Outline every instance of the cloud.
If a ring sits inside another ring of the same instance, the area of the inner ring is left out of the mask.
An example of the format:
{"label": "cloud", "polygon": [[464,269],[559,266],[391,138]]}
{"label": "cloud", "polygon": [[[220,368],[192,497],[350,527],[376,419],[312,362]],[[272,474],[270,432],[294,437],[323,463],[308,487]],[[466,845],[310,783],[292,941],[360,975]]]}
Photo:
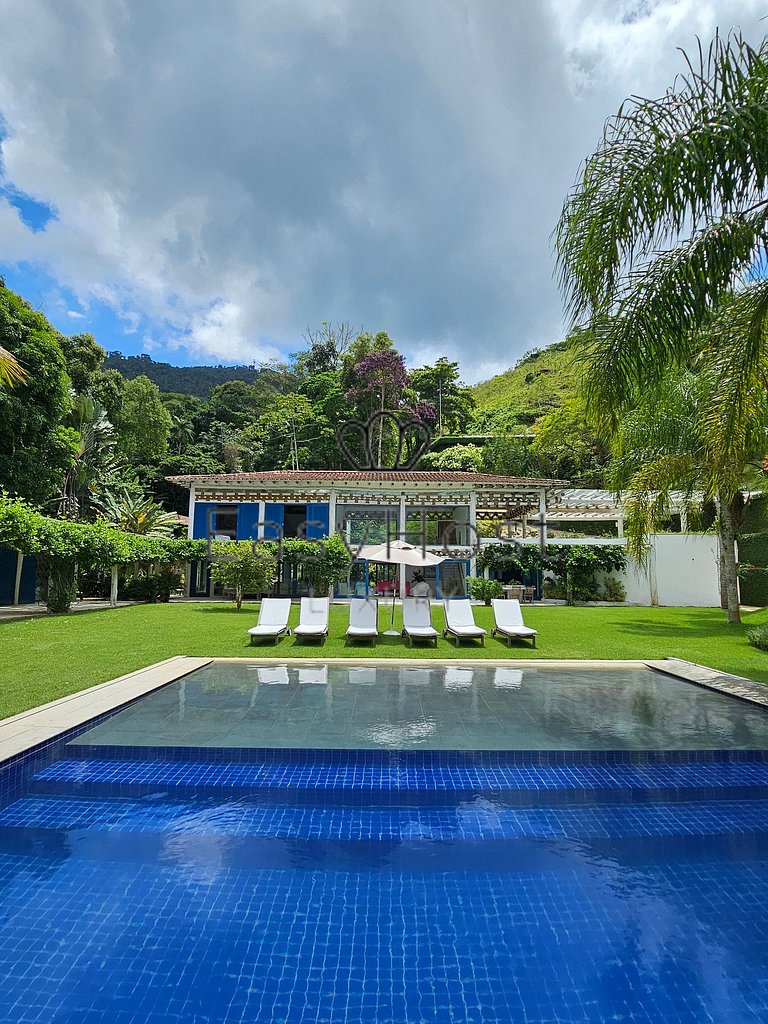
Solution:
{"label": "cloud", "polygon": [[340,319],[390,333],[415,364],[440,352],[460,360],[467,380],[513,363],[527,348],[554,340],[562,334],[562,307],[552,276],[551,232],[580,162],[598,140],[604,120],[628,93],[659,94],[682,66],[676,49],[739,22],[752,40],[762,37],[758,0],[557,0],[445,4],[442,0],[299,0],[287,6],[265,1],[134,4],[84,0],[63,6],[54,0],[0,1],[0,116],[5,124],[2,152],[6,189],[56,213],[35,231],[0,192],[0,244],[3,261],[39,263],[82,305],[107,305],[151,346],[177,347],[193,358],[256,361],[295,349],[305,325]]}

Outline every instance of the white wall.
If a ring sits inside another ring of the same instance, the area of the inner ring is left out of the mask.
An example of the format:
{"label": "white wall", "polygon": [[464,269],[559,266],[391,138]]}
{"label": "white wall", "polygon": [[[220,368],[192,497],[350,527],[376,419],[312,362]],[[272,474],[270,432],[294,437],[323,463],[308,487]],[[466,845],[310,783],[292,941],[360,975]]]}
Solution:
{"label": "white wall", "polygon": [[[642,570],[631,559],[623,572],[605,574],[620,579],[626,590],[628,603],[647,605],[655,604],[673,606],[720,607],[718,537],[713,534],[657,534],[649,537],[651,548],[647,566]],[[611,538],[560,538],[551,540],[553,544],[612,546],[626,546],[626,540]]]}

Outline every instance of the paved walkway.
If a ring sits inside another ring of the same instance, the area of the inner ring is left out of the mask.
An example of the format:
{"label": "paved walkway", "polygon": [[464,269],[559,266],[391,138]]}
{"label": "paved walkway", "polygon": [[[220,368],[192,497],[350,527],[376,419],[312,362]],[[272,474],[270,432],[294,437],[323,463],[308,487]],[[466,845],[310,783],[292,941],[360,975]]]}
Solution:
{"label": "paved walkway", "polygon": [[[45,605],[36,603],[0,606],[0,621],[20,619],[32,617],[46,616],[48,614]],[[111,607],[107,600],[87,599],[75,602],[71,605],[70,612],[84,612],[105,610]],[[125,607],[134,602],[121,601],[117,603],[117,607]]]}

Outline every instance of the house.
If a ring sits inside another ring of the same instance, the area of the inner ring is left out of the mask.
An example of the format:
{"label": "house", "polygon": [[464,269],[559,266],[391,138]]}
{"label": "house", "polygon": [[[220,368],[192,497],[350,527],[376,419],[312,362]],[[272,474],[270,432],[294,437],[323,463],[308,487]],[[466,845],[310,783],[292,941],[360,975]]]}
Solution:
{"label": "house", "polygon": [[[334,533],[342,535],[353,549],[399,536],[418,544],[423,536],[427,547],[440,552],[449,549],[452,557],[426,575],[433,597],[466,592],[466,574],[473,574],[473,564],[478,545],[477,519],[518,521],[535,517],[545,541],[547,505],[565,485],[560,481],[460,472],[398,470],[279,470],[249,473],[170,476],[167,481],[189,489],[189,537],[243,540],[294,538],[320,539]],[[382,592],[391,591],[394,579],[393,568],[360,563],[353,566],[348,582],[340,584],[337,593],[343,597],[368,584]],[[190,596],[208,595],[211,591],[205,562],[193,567]],[[301,580],[286,567],[278,574],[277,593],[300,593]],[[401,593],[407,593],[413,572],[406,571],[397,581]]]}

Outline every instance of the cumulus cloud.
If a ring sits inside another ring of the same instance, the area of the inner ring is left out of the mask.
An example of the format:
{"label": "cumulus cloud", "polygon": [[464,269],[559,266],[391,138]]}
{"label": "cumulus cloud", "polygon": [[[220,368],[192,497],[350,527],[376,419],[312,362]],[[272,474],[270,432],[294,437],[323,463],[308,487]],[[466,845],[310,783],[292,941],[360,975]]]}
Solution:
{"label": "cumulus cloud", "polygon": [[738,23],[755,41],[763,35],[758,0],[556,0],[479,3],[437,0],[298,0],[290,5],[250,1],[134,4],[112,0],[29,0],[22,5],[0,0],[0,115],[4,121],[3,170],[8,187],[50,206],[56,215],[40,230],[32,230],[0,194],[0,260],[43,265],[83,308],[97,301],[148,332],[149,343],[181,348],[192,358],[257,361],[295,349],[305,325],[340,319],[390,333],[415,364],[442,352],[460,360],[469,380],[507,366],[528,348],[557,339],[563,330],[561,304],[552,276],[551,232],[580,162],[598,140],[603,121],[628,93],[658,94],[682,65],[676,50]]}

